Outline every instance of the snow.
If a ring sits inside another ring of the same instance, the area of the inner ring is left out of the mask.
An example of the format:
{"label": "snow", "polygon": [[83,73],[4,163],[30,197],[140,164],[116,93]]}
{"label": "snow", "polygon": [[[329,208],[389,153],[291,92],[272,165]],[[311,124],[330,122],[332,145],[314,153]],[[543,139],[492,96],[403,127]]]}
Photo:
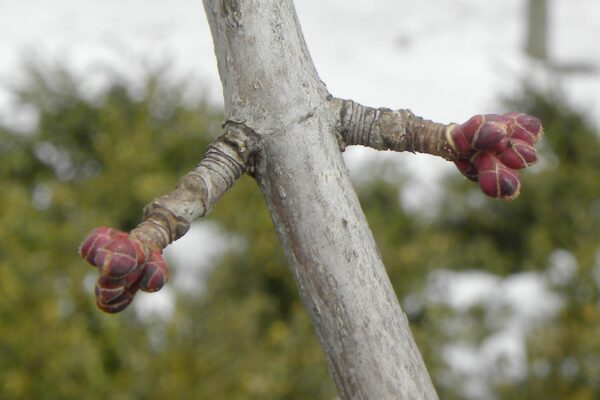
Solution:
{"label": "snow", "polygon": [[221,255],[231,251],[242,250],[245,244],[242,239],[224,231],[216,223],[209,221],[199,221],[193,223],[187,233],[174,244],[165,249],[164,254],[167,264],[176,266],[173,284],[179,290],[191,293],[199,293],[203,288],[203,276]]}
{"label": "snow", "polygon": [[492,393],[488,386],[488,382],[509,383],[525,378],[527,371],[526,337],[540,323],[551,319],[561,308],[563,304],[562,298],[552,290],[546,278],[554,274],[554,270],[570,268],[571,259],[564,252],[550,256],[550,264],[546,273],[538,272],[527,272],[514,274],[503,278],[483,271],[474,270],[458,272],[441,269],[430,273],[425,290],[426,302],[430,304],[443,304],[455,311],[446,322],[451,337],[453,329],[464,329],[469,320],[468,313],[472,307],[481,307],[484,313],[483,322],[493,332],[482,339],[481,343],[468,342],[463,339],[451,339],[445,344],[442,354],[444,360],[454,374],[464,381],[462,388],[464,397],[468,399],[493,399]]}
{"label": "snow", "polygon": [[549,264],[547,273],[549,281],[555,286],[563,286],[569,283],[572,278],[574,277],[577,272],[578,266],[575,256],[569,251],[562,249],[557,249],[550,254],[549,259]]}

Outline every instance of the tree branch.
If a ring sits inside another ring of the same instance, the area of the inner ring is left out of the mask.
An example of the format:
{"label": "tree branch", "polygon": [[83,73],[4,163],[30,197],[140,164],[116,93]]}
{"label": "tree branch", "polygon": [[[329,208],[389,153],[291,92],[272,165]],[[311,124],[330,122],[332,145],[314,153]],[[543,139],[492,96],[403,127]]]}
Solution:
{"label": "tree branch", "polygon": [[144,210],[144,221],[131,231],[130,236],[141,241],[150,247],[162,249],[185,234],[193,220],[206,216],[214,206],[219,198],[223,195],[248,168],[252,169],[253,157],[256,153],[259,143],[255,134],[248,128],[241,124],[229,122],[225,124],[226,132],[210,145],[199,165],[192,171],[181,178],[175,190],[169,194],[159,197],[146,206]]}
{"label": "tree branch", "polygon": [[450,137],[450,133],[456,124],[446,125],[430,121],[414,115],[409,109],[393,110],[386,108],[375,108],[364,106],[353,101],[336,99],[340,103],[340,114],[339,123],[337,128],[345,145],[361,145],[380,150],[391,150],[399,152],[408,151],[436,155],[450,161],[456,161],[459,157],[458,151],[453,147]]}
{"label": "tree branch", "polygon": [[196,169],[182,177],[174,191],[151,202],[144,208],[144,220],[128,234],[109,228],[95,228],[81,245],[80,252],[81,256],[94,266],[99,267],[100,273],[96,286],[96,303],[101,310],[112,313],[120,312],[129,305],[139,289],[151,292],[159,290],[168,280],[168,271],[161,254],[166,246],[186,233],[194,219],[205,216],[216,203],[220,196],[224,194],[244,172],[252,172],[255,156],[259,147],[257,137],[253,131],[241,124],[229,122],[224,125],[225,133],[211,144]]}
{"label": "tree branch", "polygon": [[320,80],[307,50],[292,0],[203,0],[213,39],[223,89],[226,118],[245,123],[260,135],[263,148],[255,176],[265,200],[302,299],[313,323],[341,399],[437,399],[436,393],[410,331],[407,320],[400,307],[352,185],[339,148],[336,129],[339,109]]}
{"label": "tree branch", "polygon": [[333,99],[340,111],[336,128],[342,149],[347,145],[362,145],[380,150],[407,151],[436,155],[455,163],[460,172],[469,179],[479,183],[481,190],[490,197],[507,200],[515,199],[519,195],[521,185],[517,170],[525,168],[537,162],[537,155],[534,146],[543,134],[541,123],[536,117],[516,112],[510,112],[503,115],[492,114],[476,115],[463,124],[439,124],[416,116],[409,110],[392,110],[385,108],[373,108],[363,106],[350,100]]}

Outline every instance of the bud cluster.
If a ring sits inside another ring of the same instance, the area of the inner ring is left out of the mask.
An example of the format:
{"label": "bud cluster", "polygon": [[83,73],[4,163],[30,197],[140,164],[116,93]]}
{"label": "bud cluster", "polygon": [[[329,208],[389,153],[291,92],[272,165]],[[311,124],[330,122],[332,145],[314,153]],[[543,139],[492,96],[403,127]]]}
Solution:
{"label": "bud cluster", "polygon": [[168,278],[168,270],[159,249],[152,249],[145,247],[143,243],[124,232],[105,227],[94,228],[83,242],[79,250],[80,255],[89,263],[99,269],[100,275],[95,286],[96,302],[99,309],[109,313],[116,313],[121,311],[129,305],[138,290],[153,292],[160,290]]}
{"label": "bud cluster", "polygon": [[535,117],[521,113],[512,112],[502,115],[490,114],[474,116],[464,123],[453,127],[449,133],[449,139],[460,157],[454,162],[463,175],[472,180],[478,182],[483,192],[489,196],[502,199],[514,199],[519,195],[520,183],[517,170],[531,165],[537,162],[537,154],[534,145],[540,138],[543,132],[540,121]]}

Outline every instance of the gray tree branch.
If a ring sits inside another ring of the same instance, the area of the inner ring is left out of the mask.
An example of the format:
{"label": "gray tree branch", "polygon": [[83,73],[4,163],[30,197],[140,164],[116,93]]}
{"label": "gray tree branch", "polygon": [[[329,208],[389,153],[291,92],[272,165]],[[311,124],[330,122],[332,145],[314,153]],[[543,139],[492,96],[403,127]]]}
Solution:
{"label": "gray tree branch", "polygon": [[305,44],[292,0],[203,0],[212,34],[223,88],[226,119],[242,124],[257,134],[260,142],[254,175],[262,192],[303,301],[309,313],[340,395],[342,399],[436,399],[437,395],[412,336],[407,320],[399,305],[345,167],[338,145],[340,106],[329,94],[317,74]]}
{"label": "gray tree branch", "polygon": [[410,110],[393,110],[385,108],[372,108],[361,105],[351,100],[335,100],[340,103],[340,113],[338,131],[345,145],[361,145],[380,150],[391,150],[399,152],[406,151],[430,154],[442,157],[450,161],[455,161],[459,155],[453,145],[449,133],[456,124],[442,124],[433,122],[414,115]]}
{"label": "gray tree branch", "polygon": [[199,165],[192,171],[182,177],[174,191],[156,199],[144,208],[144,221],[130,232],[130,236],[141,241],[148,247],[162,249],[185,234],[193,220],[205,216],[211,210],[218,200],[235,182],[245,172],[252,169],[253,158],[257,151],[258,142],[256,134],[242,125],[230,122],[224,125],[225,133],[219,137],[210,145]]}

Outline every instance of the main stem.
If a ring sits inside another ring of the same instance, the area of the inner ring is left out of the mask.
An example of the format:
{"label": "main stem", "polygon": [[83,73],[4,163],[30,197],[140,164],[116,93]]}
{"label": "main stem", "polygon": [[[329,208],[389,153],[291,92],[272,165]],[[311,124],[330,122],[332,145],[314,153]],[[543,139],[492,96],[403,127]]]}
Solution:
{"label": "main stem", "polygon": [[343,162],[336,134],[340,111],[339,102],[333,101],[317,74],[306,47],[295,12],[292,0],[203,0],[211,29],[223,87],[226,120],[244,125],[258,135],[262,149],[253,173],[263,194],[304,303],[309,313],[340,395],[341,399],[438,399],[411,333],[407,320],[399,305]]}

